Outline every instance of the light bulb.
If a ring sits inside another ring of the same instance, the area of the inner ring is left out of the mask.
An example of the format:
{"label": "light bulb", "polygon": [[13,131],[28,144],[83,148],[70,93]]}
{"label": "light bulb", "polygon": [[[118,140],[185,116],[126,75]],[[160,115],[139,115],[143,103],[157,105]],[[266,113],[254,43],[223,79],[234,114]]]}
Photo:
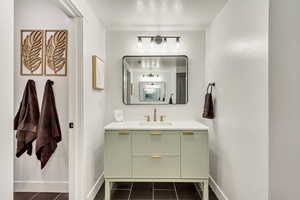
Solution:
{"label": "light bulb", "polygon": [[163,48],[166,48],[167,46],[167,38],[165,37],[163,41]]}
{"label": "light bulb", "polygon": [[178,49],[180,46],[180,38],[178,36],[176,39],[176,48]]}
{"label": "light bulb", "polygon": [[142,48],[142,38],[140,37],[138,37],[138,48]]}
{"label": "light bulb", "polygon": [[151,48],[155,47],[154,46],[154,37],[151,37],[151,41],[150,39],[151,44]]}

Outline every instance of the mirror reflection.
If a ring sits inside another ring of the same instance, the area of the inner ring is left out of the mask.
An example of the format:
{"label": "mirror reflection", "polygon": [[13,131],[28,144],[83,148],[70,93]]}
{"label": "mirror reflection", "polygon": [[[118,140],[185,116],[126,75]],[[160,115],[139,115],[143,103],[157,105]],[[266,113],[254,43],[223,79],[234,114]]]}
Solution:
{"label": "mirror reflection", "polygon": [[188,99],[188,91],[187,87],[188,75],[188,60],[187,56],[125,56],[123,59],[123,102],[128,105],[147,104],[186,104]]}

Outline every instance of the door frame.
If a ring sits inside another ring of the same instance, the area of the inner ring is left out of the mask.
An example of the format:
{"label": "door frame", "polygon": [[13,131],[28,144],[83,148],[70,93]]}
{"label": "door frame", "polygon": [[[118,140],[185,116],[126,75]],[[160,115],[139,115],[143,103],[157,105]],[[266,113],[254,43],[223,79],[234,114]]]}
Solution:
{"label": "door frame", "polygon": [[72,25],[71,38],[73,38],[72,45],[75,49],[72,53],[71,57],[75,58],[73,67],[69,67],[68,87],[69,89],[68,93],[69,113],[69,122],[74,124],[73,128],[69,127],[69,179],[68,183],[69,193],[69,200],[80,200],[83,192],[83,188],[81,184],[83,176],[82,172],[83,166],[81,161],[82,155],[80,139],[80,135],[83,131],[83,66],[83,16],[79,10],[74,4],[71,0],[58,0],[58,5],[63,11],[66,15],[72,19]]}
{"label": "door frame", "polygon": [[5,199],[9,200],[13,199],[14,161],[14,133],[13,129],[14,111],[14,66],[14,21],[14,1],[10,0],[1,1],[0,13],[0,21],[1,25],[0,30],[0,44],[1,42],[0,51],[0,64],[2,71],[0,75],[1,105],[0,128],[1,132],[0,141],[0,155],[1,159],[0,174],[1,178],[0,185],[0,199]]}

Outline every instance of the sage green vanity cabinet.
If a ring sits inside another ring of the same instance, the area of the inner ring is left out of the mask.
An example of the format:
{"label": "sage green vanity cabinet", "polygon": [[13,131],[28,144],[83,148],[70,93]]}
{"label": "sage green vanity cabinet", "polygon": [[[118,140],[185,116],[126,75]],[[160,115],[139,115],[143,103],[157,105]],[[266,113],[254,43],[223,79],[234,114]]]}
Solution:
{"label": "sage green vanity cabinet", "polygon": [[110,200],[110,191],[111,183],[124,181],[129,182],[187,182],[202,183],[204,191],[203,199],[208,200],[209,157],[208,150],[208,130],[192,130],[194,131],[185,130],[106,130],[105,135],[105,171],[106,189],[106,200]]}

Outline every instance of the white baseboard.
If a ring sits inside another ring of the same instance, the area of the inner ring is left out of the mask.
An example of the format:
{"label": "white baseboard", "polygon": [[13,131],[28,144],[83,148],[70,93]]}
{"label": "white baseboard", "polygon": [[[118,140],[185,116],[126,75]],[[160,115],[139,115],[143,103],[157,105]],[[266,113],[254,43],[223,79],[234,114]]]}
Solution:
{"label": "white baseboard", "polygon": [[86,200],[94,200],[99,190],[104,182],[104,174],[102,173],[98,178],[96,182],[89,192],[87,196],[86,195]]}
{"label": "white baseboard", "polygon": [[67,193],[68,191],[68,182],[59,182],[49,181],[45,182],[41,181],[14,181],[14,191],[17,192],[50,192]]}
{"label": "white baseboard", "polygon": [[211,188],[216,195],[218,199],[219,200],[229,200],[229,199],[217,184],[211,176],[209,179],[209,184]]}

